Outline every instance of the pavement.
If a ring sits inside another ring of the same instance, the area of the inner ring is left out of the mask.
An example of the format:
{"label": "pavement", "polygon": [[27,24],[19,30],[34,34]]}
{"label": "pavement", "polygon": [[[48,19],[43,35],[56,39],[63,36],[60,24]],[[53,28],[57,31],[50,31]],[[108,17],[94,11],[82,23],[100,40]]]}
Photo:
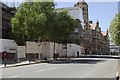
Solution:
{"label": "pavement", "polygon": [[87,56],[82,56],[79,58],[66,58],[68,59],[62,58],[58,58],[58,60],[50,60],[46,62],[44,60],[40,62],[41,61],[34,62],[36,61],[31,61],[29,64],[29,61],[24,61],[19,63],[11,64],[7,64],[7,67],[4,67],[4,65],[0,65],[0,75],[2,79],[3,80],[21,80],[38,80],[49,79],[54,80],[61,79],[65,78],[65,80],[69,79],[76,80],[74,79],[83,80],[116,80],[115,78],[118,74],[120,77],[120,58],[117,56],[93,55],[89,55]]}
{"label": "pavement", "polygon": [[[90,78],[105,78],[105,79],[110,78],[115,78],[117,72],[118,64],[118,59],[110,58],[75,58],[68,60],[69,59],[65,60],[60,60],[54,61],[47,63],[41,63],[30,65],[22,66],[7,68],[3,68],[2,71],[2,78],[12,78],[10,79],[16,78],[14,79],[19,78],[26,78],[24,79],[29,78],[29,79],[32,78],[88,78],[88,80],[90,80]],[[97,80],[99,80],[99,79],[95,79]],[[94,80],[96,80],[94,79],[92,79]],[[111,79],[107,79],[109,80]]]}
{"label": "pavement", "polygon": [[120,58],[118,61],[118,74],[120,78]]}
{"label": "pavement", "polygon": [[[14,67],[19,66],[28,65],[36,63],[37,62],[33,62],[33,61],[29,63],[29,61],[23,61],[23,62],[11,64],[7,64],[6,63],[6,68],[10,67]],[[5,68],[5,65],[3,63],[2,65],[1,63],[0,68]]]}
{"label": "pavement", "polygon": [[32,61],[28,62],[30,61],[25,61],[12,63],[10,64],[11,63],[7,64],[6,63],[6,67],[5,64],[0,64],[0,68],[5,68],[16,67],[29,65],[36,64],[50,62],[48,61],[42,60],[40,61]]}
{"label": "pavement", "polygon": [[[30,61],[25,61],[17,62],[13,61],[13,60],[8,62],[6,66],[6,67],[4,66],[6,65],[2,64],[0,64],[0,68],[2,68],[14,67],[21,66],[34,64],[41,63],[52,62],[50,61],[54,62],[54,60],[53,59],[49,59],[48,61],[43,60],[39,61],[32,61],[28,62]],[[104,55],[87,55],[85,56],[80,56],[80,58],[102,58],[100,59],[105,58],[118,59],[120,58],[118,56]],[[67,62],[78,58],[66,58],[68,59],[62,58],[57,58],[57,63],[58,61],[62,62],[63,61],[67,61]],[[120,59],[118,63],[119,64],[118,67],[118,73],[120,76]],[[1,59],[0,62],[1,63],[3,62],[4,63]],[[56,61],[56,60],[55,59],[55,61]],[[75,62],[76,62],[76,61],[75,60]]]}
{"label": "pavement", "polygon": [[[20,67],[19,66],[31,65],[31,64],[38,64],[38,63],[48,63],[52,61],[53,62],[56,61],[56,60],[50,59],[46,61],[45,60],[41,60],[40,61],[38,60],[38,61],[30,61],[30,62],[27,60],[26,61],[20,61],[20,62],[17,62],[13,60],[7,60],[7,64],[6,64],[6,67],[4,63],[4,61],[0,60],[0,63],[2,63],[2,64],[0,64],[0,68]],[[65,58],[57,58],[57,61],[67,61],[70,60],[70,58],[66,58],[66,59]],[[72,58],[71,58],[72,59]],[[74,58],[73,58],[74,59]]]}

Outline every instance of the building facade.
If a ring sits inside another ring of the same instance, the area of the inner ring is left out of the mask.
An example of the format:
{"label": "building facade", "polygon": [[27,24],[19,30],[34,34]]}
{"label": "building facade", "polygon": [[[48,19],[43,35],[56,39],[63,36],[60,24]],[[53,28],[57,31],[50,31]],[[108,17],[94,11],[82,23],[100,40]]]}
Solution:
{"label": "building facade", "polygon": [[12,26],[11,25],[11,19],[13,15],[14,17],[15,13],[15,8],[11,7],[10,7],[6,5],[1,2],[0,1],[1,7],[0,5],[1,11],[0,9],[1,15],[1,20],[2,18],[1,22],[2,22],[0,26],[1,33],[0,31],[1,38],[7,39],[11,39],[12,38],[11,33]]}
{"label": "building facade", "polygon": [[109,54],[109,41],[108,37],[109,39],[108,35],[108,31],[105,32],[101,31],[101,29],[99,25],[99,21],[97,21],[97,22],[93,24],[94,23],[90,24],[92,23],[89,23],[90,25],[91,39],[90,38],[91,51],[90,49],[91,53],[104,54]]}
{"label": "building facade", "polygon": [[75,43],[79,45],[80,45],[80,43],[82,40],[83,32],[84,24],[84,20],[82,10],[80,7],[68,7],[64,8],[59,8],[55,11],[60,12],[64,10],[67,10],[69,16],[70,15],[74,20],[75,18],[76,22],[75,28],[73,34],[72,32],[68,41],[68,43]]}
{"label": "building facade", "polygon": [[82,53],[89,54],[109,54],[109,38],[108,31],[105,32],[101,31],[101,27],[99,25],[99,21],[98,21],[95,23],[91,22],[93,21],[87,21],[89,20],[88,15],[88,6],[86,2],[85,1],[79,2],[76,4],[74,5],[77,6],[81,8],[82,8],[83,12],[83,16],[85,25],[84,28],[85,26],[83,36],[83,41],[81,42],[81,46],[82,46],[84,50],[83,49],[84,52]]}
{"label": "building facade", "polygon": [[75,43],[81,46],[81,50],[83,54],[109,54],[109,38],[108,31],[104,32],[102,31],[100,26],[99,25],[99,21],[98,21],[95,23],[94,23],[91,21],[89,21],[88,10],[88,4],[84,1],[80,1],[73,6],[75,7],[63,8],[58,9],[58,12],[63,10],[64,9],[68,10],[68,14],[73,17],[73,20],[74,18],[77,22],[74,33],[72,33],[71,38],[73,40],[69,40],[72,41],[74,43]]}
{"label": "building facade", "polygon": [[1,44],[0,53],[0,58],[1,56],[4,60],[6,56],[7,59],[16,59],[16,54],[17,56],[16,51],[16,47],[17,45],[13,39],[12,41],[12,34],[11,30],[12,32],[11,19],[13,15],[14,17],[15,13],[15,8],[11,7],[8,7],[10,6],[3,4],[5,3],[0,2],[0,44],[1,42],[0,46]]}

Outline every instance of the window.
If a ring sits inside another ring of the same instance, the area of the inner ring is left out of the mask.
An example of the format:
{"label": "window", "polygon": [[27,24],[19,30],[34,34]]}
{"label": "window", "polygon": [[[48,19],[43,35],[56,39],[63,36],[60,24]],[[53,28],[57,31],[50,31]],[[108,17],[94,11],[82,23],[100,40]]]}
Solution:
{"label": "window", "polygon": [[75,33],[78,33],[78,28],[75,28]]}
{"label": "window", "polygon": [[84,8],[83,6],[83,10],[84,12]]}

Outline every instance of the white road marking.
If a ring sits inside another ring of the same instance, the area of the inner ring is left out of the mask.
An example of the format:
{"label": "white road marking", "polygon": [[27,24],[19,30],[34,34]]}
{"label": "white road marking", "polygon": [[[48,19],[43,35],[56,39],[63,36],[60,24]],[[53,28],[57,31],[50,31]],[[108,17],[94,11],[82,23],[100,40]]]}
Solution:
{"label": "white road marking", "polygon": [[59,67],[52,67],[54,68],[50,68],[41,70],[36,71],[36,72],[40,72],[50,70],[57,68]]}
{"label": "white road marking", "polygon": [[17,75],[13,76],[8,78],[15,78],[19,76]]}
{"label": "white road marking", "polygon": [[[40,72],[50,70],[58,68],[59,67],[54,67],[52,68],[44,69],[36,71],[35,72]],[[13,76],[11,77],[7,77],[10,78],[15,78],[20,76],[30,74],[34,72],[30,72],[31,73],[26,73],[18,75]]]}

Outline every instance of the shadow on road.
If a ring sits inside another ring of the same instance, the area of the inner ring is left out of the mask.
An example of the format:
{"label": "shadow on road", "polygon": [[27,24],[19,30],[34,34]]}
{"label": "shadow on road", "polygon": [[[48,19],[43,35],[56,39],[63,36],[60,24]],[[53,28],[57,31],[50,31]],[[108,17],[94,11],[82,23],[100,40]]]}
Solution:
{"label": "shadow on road", "polygon": [[[6,65],[7,64],[14,64],[18,62],[15,60],[6,60]],[[4,64],[5,62],[5,60],[2,60],[2,64]]]}
{"label": "shadow on road", "polygon": [[59,60],[50,62],[50,64],[96,64],[107,60],[100,60],[88,59],[78,59],[76,60]]}

